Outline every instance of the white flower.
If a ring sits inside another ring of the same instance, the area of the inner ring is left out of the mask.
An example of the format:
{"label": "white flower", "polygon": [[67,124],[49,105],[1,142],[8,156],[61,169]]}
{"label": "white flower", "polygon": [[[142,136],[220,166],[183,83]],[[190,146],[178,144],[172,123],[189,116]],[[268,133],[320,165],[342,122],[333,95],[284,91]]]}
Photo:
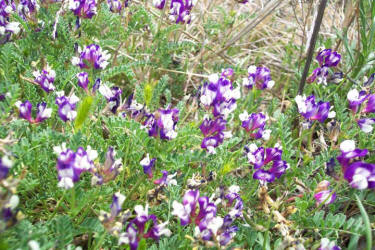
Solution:
{"label": "white flower", "polygon": [[[65,177],[61,178],[61,179],[58,184],[58,187],[66,189],[69,189],[74,187],[74,184],[72,179],[68,177]],[[61,172],[60,170],[59,172]]]}
{"label": "white flower", "polygon": [[341,142],[340,146],[340,150],[343,152],[347,152],[354,151],[355,149],[355,141],[353,140],[346,140],[342,142]]}

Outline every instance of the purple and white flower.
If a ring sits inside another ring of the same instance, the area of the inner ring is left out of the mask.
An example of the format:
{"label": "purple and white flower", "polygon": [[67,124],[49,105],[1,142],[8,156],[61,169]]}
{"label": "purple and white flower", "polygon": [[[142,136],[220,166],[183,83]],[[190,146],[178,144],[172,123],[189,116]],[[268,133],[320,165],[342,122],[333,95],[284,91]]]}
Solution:
{"label": "purple and white flower", "polygon": [[334,111],[332,111],[333,106],[331,107],[329,102],[327,102],[319,101],[316,105],[315,100],[315,96],[312,95],[306,98],[306,96],[296,95],[295,100],[297,104],[299,113],[303,116],[306,120],[311,121],[317,120],[322,123],[328,118],[334,118],[336,114]]}
{"label": "purple and white flower", "polygon": [[367,91],[359,91],[355,89],[353,89],[349,91],[347,95],[347,99],[349,102],[349,107],[352,111],[353,113],[357,113],[362,103],[367,99],[369,95],[365,92]]}
{"label": "purple and white flower", "polygon": [[58,106],[58,112],[61,119],[65,122],[69,121],[73,121],[76,117],[77,116],[76,105],[78,103],[79,99],[74,93],[69,97],[64,96],[64,91],[58,91],[60,92],[56,92],[56,97],[57,95],[55,102]]}
{"label": "purple and white flower", "polygon": [[263,90],[264,89],[270,89],[274,86],[275,82],[273,81],[271,77],[270,70],[266,67],[257,67],[253,65],[248,68],[248,78],[244,78],[243,81],[243,86],[249,89],[253,89],[254,85],[255,86],[259,89]]}
{"label": "purple and white flower", "polygon": [[327,85],[327,80],[329,73],[329,68],[332,68],[337,66],[341,59],[341,55],[339,54],[335,51],[334,52],[330,49],[325,49],[321,51],[317,55],[316,59],[320,66],[313,70],[312,74],[308,77],[307,82],[310,83],[317,81],[318,84],[322,84]]}
{"label": "purple and white flower", "polygon": [[81,72],[76,75],[78,80],[78,86],[79,86],[85,90],[87,90],[89,82],[88,75],[88,73],[86,72]]}
{"label": "purple and white flower", "polygon": [[176,126],[179,119],[179,110],[174,108],[175,109],[159,109],[156,115],[160,118],[157,121],[157,125],[160,130],[160,138],[170,140],[176,138],[177,134],[176,130]]}
{"label": "purple and white flower", "polygon": [[69,10],[73,11],[74,15],[75,15],[78,17],[91,19],[93,16],[97,14],[96,0],[69,0],[68,2],[68,6]]}
{"label": "purple and white flower", "polygon": [[214,154],[216,153],[215,148],[217,147],[223,142],[224,138],[227,138],[229,134],[225,131],[226,129],[226,123],[228,122],[221,117],[216,118],[215,120],[211,119],[209,119],[207,115],[200,126],[200,129],[204,136],[204,138],[201,144],[201,148],[206,149],[210,154]]}
{"label": "purple and white flower", "polygon": [[152,158],[151,160],[148,153],[145,158],[140,161],[140,164],[143,168],[144,173],[151,179],[153,175],[152,171],[153,167],[154,169],[156,158]]}
{"label": "purple and white flower", "polygon": [[336,199],[336,192],[333,192],[330,188],[329,190],[330,182],[326,180],[325,180],[321,182],[320,182],[317,187],[315,191],[316,192],[314,196],[317,206],[322,203],[324,202],[324,205],[327,205],[333,203]]}
{"label": "purple and white flower", "polygon": [[74,186],[74,182],[78,182],[80,177],[81,173],[90,171],[94,166],[93,162],[97,157],[97,153],[94,149],[93,151],[89,145],[85,151],[82,147],[78,148],[76,152],[70,149],[66,148],[66,144],[64,143],[60,146],[54,147],[54,151],[58,156],[57,163],[56,167],[58,172],[58,186],[65,189],[69,189]]}
{"label": "purple and white flower", "polygon": [[55,71],[48,67],[47,68],[42,70],[41,72],[39,71],[32,72],[35,78],[35,82],[37,82],[42,88],[42,89],[48,93],[55,90],[55,86],[53,84],[55,80],[55,75],[56,77]]}
{"label": "purple and white flower", "polygon": [[[247,154],[248,162],[254,166],[254,169],[257,169],[255,173],[253,174],[253,178],[261,181],[261,183],[269,182],[273,182],[276,178],[280,178],[285,172],[289,167],[286,161],[282,161],[282,150],[277,147],[264,149],[263,147],[257,147],[256,144],[252,144],[245,148]],[[267,170],[263,168],[269,164],[267,163],[272,163],[272,167]]]}
{"label": "purple and white flower", "polygon": [[36,0],[20,0],[18,7],[18,13],[22,18],[26,20],[26,18],[30,17],[32,13],[34,13],[38,11],[40,6]]}
{"label": "purple and white flower", "polygon": [[190,23],[192,19],[191,13],[192,9],[196,3],[198,1],[196,0],[171,0],[171,2],[169,14],[169,19],[177,23]]}
{"label": "purple and white flower", "polygon": [[361,119],[357,120],[357,123],[361,130],[366,133],[371,133],[373,130],[373,124],[375,124],[375,118],[363,118],[365,119]]}
{"label": "purple and white flower", "polygon": [[121,102],[121,98],[122,90],[118,87],[114,86],[110,88],[105,84],[101,84],[98,89],[101,94],[105,97],[108,103],[110,109],[112,113],[116,114],[118,107],[119,107]]}
{"label": "purple and white flower", "polygon": [[160,9],[164,9],[164,8],[166,1],[167,0],[153,0],[153,4],[156,8]]}
{"label": "purple and white flower", "polygon": [[103,51],[100,46],[95,44],[93,44],[86,46],[85,50],[81,50],[81,48],[78,48],[78,52],[80,53],[80,57],[73,57],[72,60],[72,64],[76,66],[78,66],[82,69],[84,68],[88,68],[92,67],[96,69],[105,69],[109,63],[108,61],[111,56],[108,52],[107,50]]}
{"label": "purple and white flower", "polygon": [[6,0],[1,0],[0,3],[0,36],[4,36],[6,41],[9,39],[12,34],[18,34],[20,30],[20,26],[19,28],[20,23],[16,22],[9,22],[10,16],[11,14],[15,12],[16,8],[15,2]]}
{"label": "purple and white flower", "polygon": [[6,178],[8,174],[10,169],[13,165],[13,163],[5,154],[4,156],[0,158],[0,180],[2,180]]}
{"label": "purple and white flower", "polygon": [[268,120],[268,117],[261,113],[253,113],[250,115],[245,111],[239,115],[239,117],[242,123],[241,126],[249,133],[252,138],[257,139],[261,138],[265,140],[268,140],[270,136],[271,130],[265,130],[266,121]]}
{"label": "purple and white flower", "polygon": [[340,163],[345,173],[347,167],[357,158],[366,156],[368,154],[368,150],[366,149],[359,149],[355,147],[355,142],[352,140],[346,140],[342,142],[341,141],[340,148],[341,153],[337,158],[338,162]]}
{"label": "purple and white flower", "polygon": [[319,246],[318,250],[341,250],[341,248],[339,246],[338,247],[334,241],[330,241],[328,238],[323,238],[321,239],[320,248]]}
{"label": "purple and white flower", "polygon": [[372,164],[360,161],[358,161],[351,164],[346,168],[345,169],[344,173],[344,177],[349,183],[352,187],[358,189],[362,190],[368,188],[373,189],[371,188],[375,188],[375,164]]}
{"label": "purple and white flower", "polygon": [[32,105],[27,99],[23,104],[21,101],[17,101],[15,104],[19,111],[19,113],[20,117],[24,119],[29,121],[31,123],[39,123],[45,120],[50,117],[52,113],[52,109],[51,108],[47,108],[47,104],[45,102],[39,103],[37,104],[37,108],[36,117],[34,120],[32,117]]}
{"label": "purple and white flower", "polygon": [[154,184],[159,185],[164,185],[168,186],[173,185],[177,185],[177,181],[173,178],[175,178],[177,174],[177,172],[171,175],[168,175],[168,171],[164,170],[160,172],[162,172],[162,177],[160,179],[154,180]]}

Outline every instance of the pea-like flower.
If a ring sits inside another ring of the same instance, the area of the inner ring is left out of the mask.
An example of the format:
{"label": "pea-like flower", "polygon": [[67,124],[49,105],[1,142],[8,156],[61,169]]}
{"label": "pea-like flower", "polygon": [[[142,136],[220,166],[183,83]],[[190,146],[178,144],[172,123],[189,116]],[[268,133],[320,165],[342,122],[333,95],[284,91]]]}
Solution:
{"label": "pea-like flower", "polygon": [[24,19],[28,18],[34,13],[38,11],[40,6],[36,0],[20,0],[18,7],[18,14]]}
{"label": "pea-like flower", "polygon": [[130,0],[120,1],[122,0],[107,0],[107,3],[109,8],[111,12],[115,13],[119,13],[125,8],[129,6],[129,4]]}
{"label": "pea-like flower", "polygon": [[106,158],[104,164],[105,165],[95,166],[96,167],[92,169],[93,174],[94,174],[91,181],[92,185],[101,185],[115,179],[122,170],[122,166],[121,159],[115,159],[116,153],[116,152],[113,147],[109,147],[107,152],[106,154]]}
{"label": "pea-like flower", "polygon": [[95,15],[97,14],[96,0],[69,0],[68,2],[68,6],[69,10],[73,11],[74,15],[75,15],[78,17],[90,19]]}
{"label": "pea-like flower", "polygon": [[295,100],[297,104],[299,113],[307,120],[311,122],[312,121],[317,120],[322,123],[328,118],[334,118],[336,114],[333,110],[332,112],[333,106],[331,107],[329,102],[318,101],[320,102],[316,103],[315,100],[315,96],[312,95],[308,97],[304,96],[296,95]]}
{"label": "pea-like flower", "polygon": [[19,28],[20,23],[16,22],[11,22],[9,21],[11,14],[15,12],[16,8],[14,1],[10,1],[2,0],[0,2],[0,36],[2,37],[4,36],[5,41],[9,39],[12,34],[18,34],[20,30],[20,26]]}
{"label": "pea-like flower", "polygon": [[108,52],[109,51],[103,51],[100,46],[95,44],[93,44],[86,46],[87,47],[83,50],[82,51],[79,47],[77,52],[81,53],[79,57],[73,57],[72,60],[72,64],[76,66],[78,66],[82,69],[84,68],[88,68],[92,67],[96,69],[105,69],[106,67],[109,63],[108,61],[111,56]]}
{"label": "pea-like flower", "polygon": [[74,93],[69,97],[64,96],[64,91],[55,92],[57,96],[55,102],[58,106],[58,112],[61,119],[65,122],[69,121],[73,121],[76,117],[77,116],[76,105],[78,103],[79,99]]}
{"label": "pea-like flower", "polygon": [[249,89],[253,89],[254,86],[259,89],[263,90],[264,89],[270,89],[274,86],[275,82],[273,81],[271,76],[270,71],[267,67],[257,67],[253,65],[248,68],[248,78],[244,78],[243,81],[243,86]]}
{"label": "pea-like flower", "polygon": [[17,101],[15,104],[19,111],[19,117],[29,121],[31,123],[40,123],[42,122],[51,116],[52,112],[52,108],[47,108],[47,104],[44,102],[38,103],[37,106],[36,118],[34,120],[32,117],[32,104],[27,99],[23,104],[21,101]]}
{"label": "pea-like flower", "polygon": [[88,85],[89,84],[88,73],[86,72],[81,72],[76,75],[76,76],[78,80],[78,86],[82,88],[87,91]]}
{"label": "pea-like flower", "polygon": [[56,77],[55,71],[48,67],[47,68],[42,70],[41,72],[39,71],[32,72],[35,78],[35,82],[36,82],[40,85],[42,89],[48,93],[55,90],[55,86],[53,84],[55,80],[55,75]]}
{"label": "pea-like flower", "polygon": [[321,241],[320,248],[319,246],[318,250],[341,250],[341,248],[339,246],[338,247],[334,241],[330,241],[328,238],[322,238]]}
{"label": "pea-like flower", "polygon": [[160,9],[164,9],[164,8],[166,1],[167,0],[153,0],[153,4],[156,8]]}
{"label": "pea-like flower", "polygon": [[337,51],[333,51],[330,49],[325,49],[321,51],[317,54],[316,60],[318,61],[319,65],[320,66],[315,69],[314,69],[312,73],[307,80],[307,82],[311,83],[315,81],[317,81],[318,84],[322,84],[327,85],[327,80],[329,73],[329,68],[332,68],[337,66],[341,59],[341,55],[336,52]]}
{"label": "pea-like flower", "polygon": [[101,94],[105,97],[108,103],[110,111],[115,114],[120,105],[121,101],[121,97],[122,91],[119,87],[115,86],[114,86],[110,88],[105,84],[101,84],[98,89]]}
{"label": "pea-like flower", "polygon": [[90,171],[95,167],[93,162],[97,157],[97,153],[94,149],[93,151],[89,145],[85,151],[82,147],[78,148],[76,152],[70,149],[66,148],[66,144],[64,143],[60,146],[54,147],[54,151],[58,156],[56,168],[58,173],[58,187],[69,189],[73,187],[75,182],[79,181],[81,173]]}
{"label": "pea-like flower", "polygon": [[196,3],[198,1],[196,0],[171,0],[171,2],[169,14],[169,19],[177,23],[190,23],[192,19],[191,13],[192,9]]}
{"label": "pea-like flower", "polygon": [[346,168],[357,158],[366,156],[368,154],[368,150],[366,149],[359,149],[355,147],[355,141],[351,140],[346,140],[342,142],[341,141],[340,148],[341,153],[337,158],[338,162],[340,163],[343,168],[345,173]]}
{"label": "pea-like flower", "polygon": [[140,161],[140,164],[143,168],[144,173],[151,179],[153,175],[152,171],[153,167],[154,169],[156,158],[152,158],[151,160],[148,153],[145,158]]}
{"label": "pea-like flower", "polygon": [[365,118],[357,120],[357,123],[361,130],[366,133],[371,133],[373,130],[373,126],[375,123],[375,118]]}
{"label": "pea-like flower", "polygon": [[324,202],[325,206],[326,205],[333,203],[336,199],[336,192],[333,192],[330,188],[329,190],[330,182],[325,180],[321,182],[320,182],[317,187],[315,191],[314,197],[316,201],[317,206],[318,205]]}
{"label": "pea-like flower", "polygon": [[[272,148],[268,148],[264,149],[263,147],[258,147],[254,144],[252,144],[248,147],[244,147],[247,154],[248,162],[254,166],[254,169],[257,169],[253,175],[253,178],[261,181],[261,183],[269,182],[273,182],[276,178],[280,178],[285,172],[289,167],[286,161],[282,161],[282,150],[276,146],[276,147]],[[267,170],[263,169],[270,163],[272,163],[271,168]]]}
{"label": "pea-like flower", "polygon": [[175,173],[171,175],[168,174],[168,171],[164,170],[160,172],[162,172],[162,177],[160,179],[154,180],[154,184],[164,186],[177,185],[177,181],[174,179],[177,174],[178,173]]}
{"label": "pea-like flower", "polygon": [[239,115],[239,117],[242,123],[241,126],[249,133],[252,138],[256,139],[263,138],[264,140],[268,140],[270,136],[271,130],[265,130],[266,120],[267,122],[267,117],[262,113],[252,113],[250,116],[245,110],[243,113]]}
{"label": "pea-like flower", "polygon": [[156,112],[156,116],[160,118],[157,119],[157,125],[160,131],[160,138],[163,139],[170,140],[176,138],[177,134],[176,130],[176,126],[179,119],[179,110],[175,108],[173,109],[160,109]]}
{"label": "pea-like flower", "polygon": [[231,134],[224,130],[226,130],[226,123],[228,122],[221,117],[216,118],[215,120],[211,119],[209,119],[207,115],[200,126],[200,129],[204,136],[204,138],[201,144],[201,148],[206,149],[210,154],[214,154],[216,153],[215,148],[219,146],[223,142],[224,138],[228,138]]}
{"label": "pea-like flower", "polygon": [[8,174],[10,169],[13,165],[13,162],[6,156],[4,156],[0,158],[0,180],[2,180],[6,178]]}

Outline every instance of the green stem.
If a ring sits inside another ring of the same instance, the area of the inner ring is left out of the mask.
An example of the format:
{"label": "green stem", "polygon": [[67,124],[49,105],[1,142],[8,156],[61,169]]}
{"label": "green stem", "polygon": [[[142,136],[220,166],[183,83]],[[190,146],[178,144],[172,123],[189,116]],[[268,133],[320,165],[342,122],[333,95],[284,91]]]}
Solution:
{"label": "green stem", "polygon": [[65,196],[66,192],[65,190],[62,196],[57,203],[53,213],[49,218],[49,220],[53,218],[56,214],[59,208],[61,203]]}
{"label": "green stem", "polygon": [[357,194],[355,194],[356,200],[362,216],[365,225],[366,235],[366,248],[367,250],[371,250],[372,248],[372,234],[370,221],[367,213],[364,207],[363,206],[361,201]]}
{"label": "green stem", "polygon": [[129,198],[140,185],[143,181],[144,183],[145,176],[147,175],[144,175],[140,178],[139,178],[137,182],[132,188],[126,197],[123,203],[124,204],[126,204],[126,202]]}
{"label": "green stem", "polygon": [[101,235],[100,237],[96,242],[95,246],[92,248],[95,250],[99,249],[104,240],[106,235],[106,231],[104,231]]}

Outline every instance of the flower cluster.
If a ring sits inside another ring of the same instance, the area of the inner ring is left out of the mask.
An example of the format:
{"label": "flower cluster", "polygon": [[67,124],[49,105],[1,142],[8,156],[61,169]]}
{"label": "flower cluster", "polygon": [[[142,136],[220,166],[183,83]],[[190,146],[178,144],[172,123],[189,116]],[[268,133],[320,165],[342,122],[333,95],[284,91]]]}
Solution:
{"label": "flower cluster", "polygon": [[226,129],[226,123],[228,122],[221,117],[217,117],[216,119],[210,119],[207,115],[200,126],[200,129],[204,136],[204,138],[201,144],[201,148],[206,149],[210,154],[214,154],[216,153],[215,148],[219,146],[223,141],[226,137],[227,138],[231,136],[231,133],[229,131],[225,131]]}
{"label": "flower cluster", "polygon": [[76,117],[77,116],[76,105],[78,103],[79,99],[74,93],[69,97],[64,96],[64,91],[55,92],[57,96],[55,102],[58,106],[58,112],[61,119],[65,122],[69,121],[73,121]]}
{"label": "flower cluster", "polygon": [[326,180],[325,180],[321,182],[320,182],[315,190],[315,194],[314,197],[316,201],[317,206],[318,205],[324,202],[325,206],[334,202],[336,198],[336,192],[334,192],[330,189],[328,187],[330,186],[330,182]]}
{"label": "flower cluster", "polygon": [[200,102],[208,109],[212,108],[212,112],[215,117],[223,116],[225,120],[227,116],[237,108],[236,100],[240,98],[241,94],[239,86],[234,90],[232,83],[229,78],[233,73],[233,69],[227,69],[222,72],[220,77],[216,74],[211,75],[209,78],[209,82],[204,84],[201,90]]}
{"label": "flower cluster", "polygon": [[[351,110],[353,115],[358,114],[359,117],[366,114],[371,113],[375,113],[375,94],[369,94],[365,91],[363,90],[359,92],[357,89],[353,89],[349,91],[347,95],[347,99],[349,103],[349,107]],[[356,119],[358,125],[363,132],[368,133],[372,132],[373,128],[373,124],[375,123],[375,119],[373,118],[369,118],[365,117],[365,118]]]}
{"label": "flower cluster", "polygon": [[73,57],[72,60],[72,64],[79,67],[82,68],[80,69],[93,67],[95,69],[105,69],[106,67],[109,63],[108,61],[111,56],[109,55],[107,51],[103,51],[99,45],[94,44],[90,44],[83,50],[80,48],[78,48],[78,52],[80,53],[80,57]]}
{"label": "flower cluster", "polygon": [[264,89],[270,89],[274,86],[275,82],[273,81],[271,77],[270,70],[266,67],[257,67],[253,65],[248,68],[248,78],[244,78],[243,81],[243,86],[249,89],[253,89],[254,85],[255,86],[259,89],[263,90]]}
{"label": "flower cluster", "polygon": [[[274,148],[266,148],[260,147],[258,148],[256,144],[251,144],[245,147],[246,155],[247,153],[248,162],[253,165],[256,170],[254,174],[253,173],[253,178],[261,181],[261,183],[269,182],[273,182],[276,178],[280,178],[285,172],[289,167],[286,161],[282,161],[282,151],[277,144]],[[271,169],[266,170],[264,169],[268,163],[272,163]]]}
{"label": "flower cluster", "polygon": [[6,42],[10,37],[13,34],[18,34],[20,30],[19,23],[20,22],[10,22],[9,19],[11,14],[16,10],[16,6],[14,2],[9,0],[0,0],[0,37],[5,36],[5,40],[1,42]]}
{"label": "flower cluster", "polygon": [[41,72],[39,71],[34,71],[33,74],[35,78],[35,82],[37,82],[41,87],[44,91],[48,93],[55,90],[55,86],[53,84],[55,80],[56,75],[55,71],[48,67],[47,68],[42,70]]}
{"label": "flower cluster", "polygon": [[90,171],[95,167],[93,162],[97,157],[97,153],[94,149],[93,151],[89,145],[85,151],[82,147],[78,148],[76,152],[70,149],[66,148],[66,144],[64,143],[60,146],[54,147],[54,151],[58,156],[57,163],[56,167],[58,172],[58,181],[59,179],[58,187],[68,189],[73,188],[75,182],[78,182],[82,173]]}
{"label": "flower cluster", "polygon": [[93,176],[91,180],[92,185],[101,185],[115,179],[122,170],[122,164],[121,159],[115,159],[116,153],[116,152],[113,147],[109,147],[106,156],[105,160],[104,165],[95,166],[91,171],[93,174]]}
{"label": "flower cluster", "polygon": [[173,139],[177,137],[176,126],[179,119],[179,110],[175,108],[171,109],[161,109],[157,110],[154,114],[145,114],[146,119],[143,123],[143,128],[147,128],[149,136],[156,137],[160,136],[161,139],[169,140]]}
{"label": "flower cluster", "polygon": [[38,11],[39,7],[39,5],[36,0],[20,0],[20,2],[17,9],[18,9],[19,16],[20,16],[24,19],[28,18],[34,13]]}
{"label": "flower cluster", "polygon": [[[214,239],[219,242],[223,246],[229,243],[230,240],[234,237],[237,227],[231,225],[234,219],[242,215],[242,208],[243,206],[242,201],[237,192],[240,191],[236,189],[229,192],[225,195],[222,194],[222,198],[227,200],[226,205],[231,207],[235,200],[237,201],[231,210],[224,218],[224,219],[217,215],[217,206],[215,203],[221,203],[220,197],[214,204],[207,196],[200,197],[199,190],[188,190],[185,194],[181,203],[174,201],[173,204],[173,210],[172,214],[176,216],[180,219],[181,226],[184,226],[194,222],[196,226],[194,235],[198,238],[207,241]],[[197,207],[199,204],[199,210]]]}
{"label": "flower cluster", "polygon": [[38,123],[42,122],[51,116],[52,110],[51,108],[47,108],[47,103],[43,102],[37,104],[37,108],[36,117],[34,120],[32,117],[32,104],[27,99],[23,104],[21,101],[17,101],[15,104],[19,111],[19,116],[24,119],[30,122],[31,123]]}
{"label": "flower cluster", "polygon": [[[147,239],[148,238],[154,239],[155,241],[159,241],[160,237],[164,235],[168,237],[171,235],[171,231],[167,227],[168,221],[163,223],[159,223],[157,218],[154,214],[148,215],[148,204],[144,208],[140,205],[135,206],[134,210],[136,213],[136,217],[128,223],[125,232],[119,235],[119,245],[124,244],[129,244],[131,250],[136,250],[138,247],[139,241],[143,238]],[[153,226],[149,225],[146,232],[146,224],[150,224],[148,223],[151,222]]]}
{"label": "flower cluster", "polygon": [[360,190],[368,188],[375,188],[375,164],[371,164],[357,159],[357,158],[366,156],[368,153],[368,149],[359,149],[355,147],[355,142],[352,140],[344,140],[340,145],[341,154],[337,158],[338,162],[341,164],[344,175],[344,177],[349,183],[352,187]]}
{"label": "flower cluster", "polygon": [[99,86],[98,90],[106,99],[109,106],[109,108],[113,114],[115,114],[121,103],[121,97],[122,91],[119,87],[115,86],[114,86],[110,88],[105,84],[100,84],[99,82]]}
{"label": "flower cluster", "polygon": [[323,238],[321,239],[320,248],[319,246],[318,250],[341,250],[341,248],[339,246],[338,247],[334,241],[330,241],[328,238]]}
{"label": "flower cluster", "polygon": [[178,174],[176,173],[169,175],[168,171],[164,170],[162,170],[162,177],[153,181],[155,185],[164,186],[177,185],[177,181],[173,178]]}
{"label": "flower cluster", "polygon": [[69,0],[68,2],[68,6],[69,10],[73,11],[74,15],[75,15],[78,17],[91,19],[93,16],[97,14],[96,0]]}
{"label": "flower cluster", "polygon": [[295,98],[295,100],[297,104],[299,113],[307,120],[310,122],[317,120],[322,123],[328,118],[334,118],[336,114],[334,111],[332,111],[333,106],[331,107],[329,102],[318,101],[320,102],[316,103],[315,100],[315,96],[313,95],[309,96],[309,97],[297,95]]}
{"label": "flower cluster", "polygon": [[325,49],[321,51],[317,55],[316,59],[320,66],[313,70],[312,74],[308,77],[307,82],[311,83],[315,81],[319,84],[323,84],[326,85],[327,83],[327,78],[329,74],[329,68],[332,68],[337,66],[341,59],[341,55],[336,52],[337,51],[333,51],[330,49]]}
{"label": "flower cluster", "polygon": [[265,126],[268,119],[264,114],[260,113],[252,113],[250,116],[245,110],[243,113],[239,115],[239,117],[242,123],[241,125],[249,134],[251,138],[257,139],[261,138],[265,140],[268,140],[270,136],[271,130],[265,130]]}
{"label": "flower cluster", "polygon": [[[169,15],[169,19],[177,23],[190,23],[192,19],[191,12],[192,8],[193,8],[197,1],[195,0],[172,0],[170,6]],[[160,9],[164,9],[166,1],[167,0],[153,0],[153,4],[156,8]]]}

